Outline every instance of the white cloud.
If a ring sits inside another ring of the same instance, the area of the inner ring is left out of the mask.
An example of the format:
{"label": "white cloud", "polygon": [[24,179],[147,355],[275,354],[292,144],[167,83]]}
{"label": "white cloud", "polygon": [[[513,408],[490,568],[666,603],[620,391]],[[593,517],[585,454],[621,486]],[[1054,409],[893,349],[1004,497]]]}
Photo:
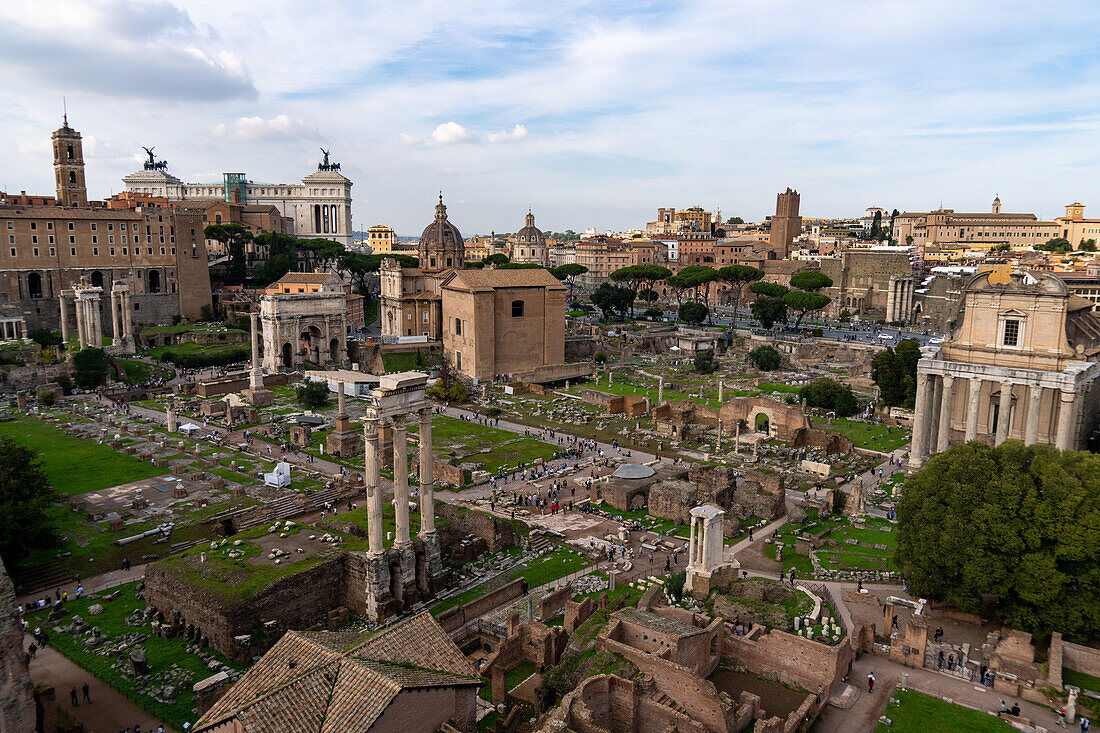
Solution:
{"label": "white cloud", "polygon": [[432,139],[436,142],[443,145],[459,143],[474,142],[477,138],[464,127],[453,121],[449,121],[438,126],[432,133]]}
{"label": "white cloud", "polygon": [[425,141],[421,138],[402,132],[399,137],[402,144],[411,147],[422,145]]}
{"label": "white cloud", "polygon": [[221,123],[210,132],[213,137],[242,142],[268,142],[282,140],[317,139],[319,134],[315,125],[298,118],[292,118],[285,114],[281,114],[269,119],[258,117],[241,117],[230,123]]}
{"label": "white cloud", "polygon": [[504,143],[515,143],[528,137],[529,133],[528,129],[521,124],[517,123],[511,132],[489,133],[486,137],[487,142],[491,144]]}

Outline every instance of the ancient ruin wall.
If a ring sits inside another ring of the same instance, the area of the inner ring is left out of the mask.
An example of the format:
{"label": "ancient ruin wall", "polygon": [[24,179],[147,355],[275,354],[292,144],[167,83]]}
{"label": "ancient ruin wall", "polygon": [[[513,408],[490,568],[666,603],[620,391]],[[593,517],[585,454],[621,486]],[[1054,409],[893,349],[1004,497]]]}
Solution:
{"label": "ancient ruin wall", "polygon": [[506,547],[520,544],[522,540],[509,522],[488,513],[476,510],[472,510],[443,502],[438,500],[435,505],[437,520],[445,520],[458,539],[471,534],[485,541],[490,552],[498,552]]}
{"label": "ancient ruin wall", "polygon": [[753,640],[748,636],[737,636],[727,623],[727,631],[724,635],[722,650],[723,665],[735,669],[743,669],[758,674],[773,677],[786,684],[792,684],[811,692],[824,689],[824,697],[828,696],[846,673],[854,655],[851,639],[846,639],[834,647],[775,629]]}

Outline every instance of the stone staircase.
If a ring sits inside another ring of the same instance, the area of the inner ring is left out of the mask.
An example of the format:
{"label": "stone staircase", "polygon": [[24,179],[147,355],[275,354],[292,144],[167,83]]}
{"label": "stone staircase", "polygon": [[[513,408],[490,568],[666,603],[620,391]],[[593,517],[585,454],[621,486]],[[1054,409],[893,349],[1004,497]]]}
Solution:
{"label": "stone staircase", "polygon": [[52,592],[55,588],[68,584],[73,580],[73,576],[61,562],[55,559],[23,570],[13,571],[14,580],[21,594],[33,594],[43,590]]}
{"label": "stone staircase", "polygon": [[[238,531],[252,527],[271,523],[277,520],[290,519],[303,513],[298,504],[299,495],[293,494],[288,494],[268,504],[273,513],[264,518],[255,514],[252,519],[237,525]],[[337,503],[337,492],[335,488],[324,488],[307,496],[313,506],[306,511],[320,510],[326,502]]]}
{"label": "stone staircase", "polygon": [[543,536],[537,536],[530,539],[530,545],[533,552],[540,553],[553,551],[558,546]]}
{"label": "stone staircase", "polygon": [[655,701],[682,714],[687,714],[685,708],[675,700],[662,691],[658,691],[658,693],[654,698]]}

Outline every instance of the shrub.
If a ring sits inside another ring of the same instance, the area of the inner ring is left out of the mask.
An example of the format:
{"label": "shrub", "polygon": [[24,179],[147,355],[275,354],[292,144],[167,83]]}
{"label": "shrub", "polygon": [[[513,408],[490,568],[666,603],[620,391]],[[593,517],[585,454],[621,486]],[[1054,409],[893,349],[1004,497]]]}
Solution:
{"label": "shrub", "polygon": [[678,316],[680,320],[690,324],[701,324],[707,318],[709,311],[706,305],[700,302],[690,301],[680,306],[678,312]]}
{"label": "shrub", "polygon": [[178,314],[172,316],[172,325],[180,325],[182,322],[182,316]]}
{"label": "shrub", "polygon": [[298,403],[306,407],[313,408],[321,407],[327,404],[329,400],[329,391],[328,384],[323,381],[316,381],[307,379],[295,389]]}
{"label": "shrub", "polygon": [[781,363],[781,356],[777,350],[771,345],[762,345],[751,350],[748,354],[748,358],[756,367],[762,371],[772,371],[779,368]]}
{"label": "shrub", "polygon": [[185,368],[202,368],[212,366],[221,366],[247,360],[251,355],[250,346],[241,346],[211,351],[184,352],[178,353],[166,351],[160,356],[160,361],[172,363]]}
{"label": "shrub", "polygon": [[102,385],[108,376],[108,362],[104,350],[100,348],[88,347],[77,352],[73,355],[74,379],[79,386],[86,389],[93,389]]}
{"label": "shrub", "polygon": [[30,339],[41,346],[46,347],[59,345],[63,343],[61,335],[57,332],[46,329],[38,329],[30,334]]}
{"label": "shrub", "polygon": [[605,352],[600,351],[596,353],[594,357],[594,361],[601,364],[606,362],[608,358]]}
{"label": "shrub", "polygon": [[69,376],[63,374],[58,377],[56,381],[61,388],[63,395],[69,395],[72,393],[73,383]]}
{"label": "shrub", "polygon": [[839,416],[845,416],[853,414],[858,409],[858,403],[850,387],[829,378],[820,378],[800,389],[800,397],[806,400],[808,406],[834,411]]}
{"label": "shrub", "polygon": [[680,571],[669,576],[665,584],[665,588],[668,596],[672,601],[677,602],[683,598],[683,593],[686,580],[686,571]]}
{"label": "shrub", "polygon": [[819,327],[811,329],[811,336],[821,338],[824,334],[823,329]]}
{"label": "shrub", "polygon": [[46,406],[50,406],[54,405],[56,400],[55,395],[53,391],[45,391],[40,395],[39,400],[42,405]]}
{"label": "shrub", "polygon": [[697,351],[694,358],[694,366],[697,371],[701,373],[711,373],[717,368],[717,364],[713,348]]}
{"label": "shrub", "polygon": [[461,403],[466,402],[469,398],[469,393],[466,387],[459,382],[455,381],[449,385],[445,385],[442,380],[439,380],[427,390],[427,395],[436,400],[451,403]]}
{"label": "shrub", "polygon": [[839,314],[838,319],[841,322],[847,322],[851,320],[852,316],[851,311],[847,309],[843,309]]}
{"label": "shrub", "polygon": [[662,314],[661,310],[657,308],[650,308],[645,311],[643,315],[647,318],[652,320],[656,320],[660,318]]}

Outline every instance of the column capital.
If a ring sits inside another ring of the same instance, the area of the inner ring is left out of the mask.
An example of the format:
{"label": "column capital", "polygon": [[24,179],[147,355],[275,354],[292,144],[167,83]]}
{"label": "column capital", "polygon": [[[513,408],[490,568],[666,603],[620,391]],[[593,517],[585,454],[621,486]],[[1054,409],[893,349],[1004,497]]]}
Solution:
{"label": "column capital", "polygon": [[943,385],[946,388],[950,388],[953,384],[955,380],[954,376],[947,374],[942,375]]}
{"label": "column capital", "polygon": [[1062,402],[1069,403],[1074,401],[1076,397],[1076,392],[1073,390],[1059,389],[1060,397]]}

